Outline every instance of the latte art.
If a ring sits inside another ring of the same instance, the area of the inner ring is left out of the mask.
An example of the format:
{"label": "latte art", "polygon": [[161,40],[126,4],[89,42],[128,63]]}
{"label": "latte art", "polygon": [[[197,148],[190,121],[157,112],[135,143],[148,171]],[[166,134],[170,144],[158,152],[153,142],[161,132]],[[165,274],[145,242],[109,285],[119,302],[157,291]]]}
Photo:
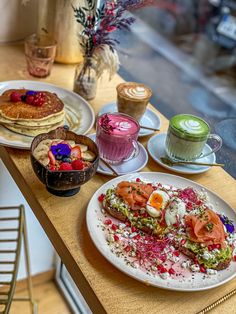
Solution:
{"label": "latte art", "polygon": [[139,100],[143,100],[151,97],[151,90],[147,87],[142,84],[134,83],[123,83],[125,84],[121,84],[119,88],[119,95],[130,99]]}
{"label": "latte art", "polygon": [[124,88],[123,93],[125,96],[133,98],[140,99],[147,98],[149,94],[147,90],[143,87],[138,86],[134,87]]}
{"label": "latte art", "polygon": [[145,112],[146,110],[147,105],[152,94],[152,90],[147,86],[143,84],[134,82],[126,82],[120,84],[116,87],[117,91],[117,105],[118,111],[129,115],[139,121]]}

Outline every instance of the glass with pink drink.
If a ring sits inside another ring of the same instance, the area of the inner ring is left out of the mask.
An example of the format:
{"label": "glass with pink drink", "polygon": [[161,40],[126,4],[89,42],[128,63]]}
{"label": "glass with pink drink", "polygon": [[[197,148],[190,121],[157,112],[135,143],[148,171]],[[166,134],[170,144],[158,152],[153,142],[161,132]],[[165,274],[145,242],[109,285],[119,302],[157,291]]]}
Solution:
{"label": "glass with pink drink", "polygon": [[136,157],[139,152],[139,147],[137,141],[138,135],[140,128],[139,123],[135,119],[128,115],[120,113],[108,113],[100,116],[97,121],[96,132],[96,141],[99,151],[100,157],[111,164],[118,164],[124,161],[130,160],[131,158]]}

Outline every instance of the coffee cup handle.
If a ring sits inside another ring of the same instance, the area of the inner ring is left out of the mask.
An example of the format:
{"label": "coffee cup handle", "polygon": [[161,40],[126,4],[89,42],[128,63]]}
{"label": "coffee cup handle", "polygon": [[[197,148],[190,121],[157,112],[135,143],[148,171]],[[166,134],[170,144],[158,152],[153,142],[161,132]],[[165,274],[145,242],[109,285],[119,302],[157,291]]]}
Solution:
{"label": "coffee cup handle", "polygon": [[197,159],[205,157],[209,155],[218,151],[222,146],[222,141],[221,137],[216,134],[210,134],[208,137],[207,142],[210,139],[212,139],[217,143],[215,147],[214,146],[210,152],[205,154],[201,154]]}
{"label": "coffee cup handle", "polygon": [[134,140],[132,140],[132,144],[134,148],[134,149],[131,155],[127,158],[122,161],[128,161],[132,159],[133,158],[137,157],[139,153],[140,149],[139,148],[138,142]]}

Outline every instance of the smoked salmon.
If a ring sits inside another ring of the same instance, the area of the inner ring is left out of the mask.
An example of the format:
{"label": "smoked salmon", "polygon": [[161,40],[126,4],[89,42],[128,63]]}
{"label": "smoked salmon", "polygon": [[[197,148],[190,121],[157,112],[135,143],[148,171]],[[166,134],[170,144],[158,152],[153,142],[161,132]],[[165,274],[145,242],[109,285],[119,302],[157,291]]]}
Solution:
{"label": "smoked salmon", "polygon": [[133,209],[137,208],[138,207],[145,207],[150,195],[154,190],[152,186],[150,185],[134,182],[122,181],[117,185],[116,190],[116,195],[120,197]]}
{"label": "smoked salmon", "polygon": [[225,233],[223,225],[219,217],[216,213],[209,209],[208,209],[201,215],[186,215],[185,220],[187,227],[187,232],[190,239],[194,242],[200,243],[204,243],[208,245],[213,244],[220,244],[224,243],[226,234]]}

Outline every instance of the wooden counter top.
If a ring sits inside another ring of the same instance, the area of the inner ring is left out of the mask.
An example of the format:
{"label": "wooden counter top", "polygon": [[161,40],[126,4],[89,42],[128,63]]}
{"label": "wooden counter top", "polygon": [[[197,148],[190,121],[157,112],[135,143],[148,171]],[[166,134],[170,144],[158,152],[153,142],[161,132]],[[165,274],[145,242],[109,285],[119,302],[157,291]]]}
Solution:
{"label": "wooden counter top", "polygon": [[[111,177],[96,174],[89,182],[81,187],[81,192],[71,198],[62,198],[51,195],[46,191],[45,187],[36,177],[31,167],[29,156],[29,152],[0,146],[0,156],[19,187],[74,280],[94,313],[154,313],[166,314],[168,313],[185,314],[195,313],[211,303],[231,290],[236,287],[236,278],[223,286],[206,291],[187,293],[164,290],[148,286],[129,277],[118,270],[105,259],[96,249],[89,236],[86,226],[85,216],[88,202],[96,190],[104,183],[108,181]],[[25,79],[34,80],[26,71],[22,44],[0,45],[0,81]],[[236,200],[235,196],[236,186],[235,180],[222,169],[216,167],[203,174],[184,176],[205,186],[218,194],[233,207],[236,208]],[[99,83],[97,97],[91,104],[96,113],[105,104],[115,100],[116,96],[115,87],[122,80],[117,75],[110,83],[104,78]],[[75,66],[55,64],[50,78],[38,81],[47,82],[72,90]],[[229,300],[212,312],[235,313],[235,297]],[[150,157],[147,166],[141,171],[152,171],[169,172],[158,166]],[[162,130],[166,130],[169,122],[160,114],[162,125]],[[140,140],[144,146],[150,137]]]}

